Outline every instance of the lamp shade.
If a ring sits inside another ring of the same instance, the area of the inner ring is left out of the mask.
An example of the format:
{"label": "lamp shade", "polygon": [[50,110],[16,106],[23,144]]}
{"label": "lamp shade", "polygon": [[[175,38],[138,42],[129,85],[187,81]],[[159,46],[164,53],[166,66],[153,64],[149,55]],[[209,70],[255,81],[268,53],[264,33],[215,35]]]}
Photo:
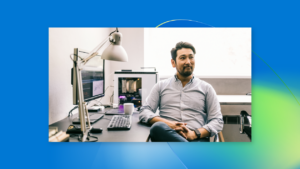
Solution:
{"label": "lamp shade", "polygon": [[128,60],[128,56],[125,50],[121,45],[121,40],[122,34],[118,32],[112,35],[115,42],[112,42],[104,51],[102,55],[102,59],[116,61],[127,62]]}

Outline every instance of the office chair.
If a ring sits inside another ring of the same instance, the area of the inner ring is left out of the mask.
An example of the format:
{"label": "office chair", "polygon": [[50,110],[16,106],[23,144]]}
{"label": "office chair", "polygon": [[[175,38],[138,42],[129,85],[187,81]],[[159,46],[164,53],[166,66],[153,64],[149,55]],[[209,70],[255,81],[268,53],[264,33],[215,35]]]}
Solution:
{"label": "office chair", "polygon": [[225,142],[222,131],[220,131],[216,136],[215,134],[214,141],[215,142]]}
{"label": "office chair", "polygon": [[[251,115],[249,115],[246,111],[242,110],[240,114],[240,133],[242,134],[246,133],[246,134],[250,139],[251,141],[251,136],[252,120]],[[245,126],[245,123],[248,123],[249,125],[250,126]]]}

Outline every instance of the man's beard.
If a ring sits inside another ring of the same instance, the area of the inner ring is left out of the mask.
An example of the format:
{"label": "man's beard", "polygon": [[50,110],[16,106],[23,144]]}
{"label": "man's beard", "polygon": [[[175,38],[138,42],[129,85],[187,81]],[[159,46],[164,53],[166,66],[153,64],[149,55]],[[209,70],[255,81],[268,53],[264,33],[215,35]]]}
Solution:
{"label": "man's beard", "polygon": [[181,76],[186,77],[190,76],[193,72],[193,67],[191,66],[189,66],[191,70],[192,71],[183,71],[188,67],[184,67],[182,71],[180,71],[176,66],[177,71]]}

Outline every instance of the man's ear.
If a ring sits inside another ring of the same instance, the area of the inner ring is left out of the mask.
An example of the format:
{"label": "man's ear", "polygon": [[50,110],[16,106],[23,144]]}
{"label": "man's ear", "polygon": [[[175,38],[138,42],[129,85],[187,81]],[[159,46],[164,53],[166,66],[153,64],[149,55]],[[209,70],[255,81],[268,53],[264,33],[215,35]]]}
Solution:
{"label": "man's ear", "polygon": [[176,64],[174,60],[172,59],[171,58],[171,63],[174,69],[176,66]]}

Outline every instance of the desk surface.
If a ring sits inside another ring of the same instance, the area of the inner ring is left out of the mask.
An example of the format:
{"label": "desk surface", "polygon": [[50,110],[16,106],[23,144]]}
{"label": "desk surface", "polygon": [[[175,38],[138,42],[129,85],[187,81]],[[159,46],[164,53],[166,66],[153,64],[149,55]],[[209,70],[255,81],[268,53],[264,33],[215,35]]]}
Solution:
{"label": "desk surface", "polygon": [[251,105],[251,96],[245,95],[217,95],[219,101],[221,105]]}
{"label": "desk surface", "polygon": [[[104,115],[104,117],[92,125],[95,128],[101,128],[103,129],[102,133],[96,134],[97,133],[93,133],[90,135],[98,137],[98,142],[146,142],[147,139],[149,134],[150,127],[147,125],[139,123],[139,119],[138,118],[139,114],[135,112],[132,116],[132,125],[130,130],[107,130],[107,127],[113,115]],[[62,120],[51,125],[49,126],[57,126],[59,131],[62,130],[62,131],[66,131],[68,127],[72,124],[72,118],[77,117],[78,113],[72,117],[68,117]],[[75,137],[70,137],[70,142],[78,142],[77,138]],[[98,112],[103,114],[105,112]]]}

